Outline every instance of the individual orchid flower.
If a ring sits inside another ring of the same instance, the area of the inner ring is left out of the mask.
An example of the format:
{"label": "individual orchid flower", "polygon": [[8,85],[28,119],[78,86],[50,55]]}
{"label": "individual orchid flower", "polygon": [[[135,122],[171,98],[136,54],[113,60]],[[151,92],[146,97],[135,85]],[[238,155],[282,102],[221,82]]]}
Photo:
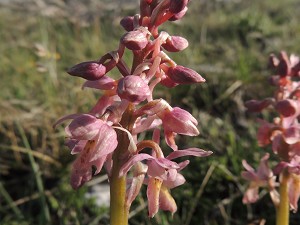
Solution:
{"label": "individual orchid flower", "polygon": [[272,171],[269,167],[268,164],[269,154],[265,154],[265,155],[261,160],[258,168],[256,172],[254,169],[245,161],[247,160],[243,160],[243,165],[246,170],[242,172],[242,177],[250,182],[249,186],[246,191],[243,198],[243,202],[244,204],[249,203],[253,203],[257,201],[259,197],[258,192],[260,187],[266,187],[270,190],[270,194],[273,201],[277,203],[278,201],[278,194],[275,188],[276,186],[275,177]]}
{"label": "individual orchid flower", "polygon": [[[73,165],[71,179],[71,186],[75,189],[81,186],[86,182],[91,179],[92,175],[92,166],[96,166],[96,170],[94,174],[98,174],[101,170],[106,159],[108,155],[112,153],[116,147],[118,143],[117,139],[117,135],[113,128],[103,121],[91,115],[87,114],[83,114],[75,117],[71,123],[65,128],[65,132],[66,132],[69,139],[68,146],[72,148],[71,150],[72,154],[79,154],[79,155]],[[68,119],[71,117],[67,117],[62,119],[59,123],[63,122],[64,119]]]}
{"label": "individual orchid flower", "polygon": [[[147,190],[149,217],[153,217],[157,213],[159,209],[171,211],[173,214],[177,209],[175,201],[169,192],[169,189],[174,188],[185,183],[184,177],[178,172],[188,165],[189,161],[188,160],[178,164],[172,161],[173,159],[184,156],[194,156],[203,157],[208,156],[213,153],[209,151],[205,151],[201,149],[193,148],[183,150],[179,150],[171,153],[165,158],[159,146],[153,142],[149,142],[143,147],[148,147],[152,146],[155,150],[152,156],[148,154],[144,153],[137,154],[131,157],[122,167],[120,171],[120,176],[122,176],[128,172],[133,165],[142,161],[147,160],[147,178],[146,178],[148,187]],[[140,146],[145,144],[143,142],[137,145]],[[142,151],[142,148],[138,149]]]}
{"label": "individual orchid flower", "polygon": [[198,123],[196,119],[188,112],[180,108],[176,107],[171,110],[166,110],[158,114],[162,121],[162,124],[164,131],[166,142],[173,150],[177,150],[178,148],[175,142],[175,138],[176,134],[179,134],[191,136],[195,136],[199,135],[199,130],[198,132],[197,125]]}

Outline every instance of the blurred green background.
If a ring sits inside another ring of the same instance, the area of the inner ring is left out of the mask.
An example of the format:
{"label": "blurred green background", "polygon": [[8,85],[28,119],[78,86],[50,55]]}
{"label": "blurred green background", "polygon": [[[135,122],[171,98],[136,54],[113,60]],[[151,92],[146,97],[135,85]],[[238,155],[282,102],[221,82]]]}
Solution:
{"label": "blurred green background", "polygon": [[[92,90],[81,90],[82,79],[68,76],[65,71],[69,67],[77,63],[98,58],[106,52],[116,49],[118,45],[118,39],[124,32],[119,25],[121,17],[138,13],[138,1],[82,0],[0,0],[0,167],[0,225],[23,224],[108,224],[108,208],[96,206],[96,199],[84,197],[92,188],[105,180],[105,175],[101,174],[92,182],[77,191],[73,191],[69,184],[70,165],[75,158],[64,145],[64,132],[62,127],[54,131],[52,125],[59,117],[72,113],[88,112],[101,94]],[[272,73],[267,67],[269,54],[285,50],[289,53],[300,54],[300,0],[251,0],[195,0],[190,2],[188,13],[184,19],[175,23],[166,23],[163,27],[169,34],[185,36],[189,41],[190,47],[179,54],[170,54],[177,63],[197,70],[207,80],[206,84],[177,87],[173,89],[159,88],[156,93],[157,97],[163,96],[174,106],[183,107],[189,111],[199,120],[201,135],[195,138],[181,136],[178,140],[180,147],[194,146],[211,150],[215,153],[209,158],[191,158],[191,163],[184,172],[187,180],[186,184],[171,191],[178,205],[178,212],[172,217],[169,213],[161,212],[153,219],[147,219],[145,189],[132,207],[130,224],[196,225],[263,224],[274,224],[275,212],[267,192],[261,192],[261,199],[255,204],[246,206],[242,204],[242,196],[247,184],[240,176],[242,170],[241,161],[244,159],[256,166],[261,156],[270,149],[259,149],[256,142],[256,130],[255,115],[248,115],[243,105],[245,100],[266,97],[272,93],[272,88],[268,86],[267,77]],[[300,213],[291,215],[291,224],[300,224]],[[117,71],[112,71],[111,75],[117,75]],[[269,117],[265,114],[260,116]]]}

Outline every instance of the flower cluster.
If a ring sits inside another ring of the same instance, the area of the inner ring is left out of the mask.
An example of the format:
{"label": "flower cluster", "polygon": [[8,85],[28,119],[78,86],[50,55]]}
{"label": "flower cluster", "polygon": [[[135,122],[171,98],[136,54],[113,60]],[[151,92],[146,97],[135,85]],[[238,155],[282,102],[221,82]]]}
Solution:
{"label": "flower cluster", "polygon": [[280,196],[276,190],[276,176],[285,172],[288,176],[288,187],[290,207],[293,211],[297,211],[298,201],[300,193],[300,127],[299,123],[300,109],[300,58],[294,55],[288,56],[285,52],[281,52],[278,58],[272,54],[270,57],[270,64],[277,74],[270,76],[270,83],[277,88],[273,97],[262,100],[253,100],[249,101],[245,104],[249,111],[254,112],[260,112],[265,109],[270,108],[274,110],[277,115],[271,123],[260,119],[260,127],[257,133],[258,144],[262,147],[270,144],[274,153],[278,158],[280,162],[271,170],[268,165],[269,154],[266,154],[262,159],[257,172],[244,161],[243,164],[247,171],[242,173],[243,177],[251,182],[242,202],[246,203],[255,202],[258,198],[258,187],[268,187],[271,197],[275,205],[278,205]]}
{"label": "flower cluster", "polygon": [[[175,212],[177,208],[169,190],[184,183],[185,179],[180,172],[189,163],[188,159],[179,163],[173,159],[183,156],[193,156],[202,157],[210,155],[212,152],[196,148],[178,150],[175,138],[177,134],[192,136],[198,136],[197,121],[189,112],[177,107],[172,107],[163,99],[153,99],[154,88],[159,84],[169,88],[182,84],[190,84],[206,82],[204,78],[193,70],[177,64],[166,53],[183,51],[188,45],[188,41],[184,37],[170,35],[164,31],[159,32],[158,27],[166,21],[172,21],[181,19],[187,11],[188,0],[140,0],[140,14],[123,18],[120,23],[126,32],[120,39],[119,48],[102,56],[99,60],[93,60],[77,64],[68,70],[69,75],[81,77],[87,80],[82,87],[102,90],[102,95],[94,107],[87,114],[75,114],[66,116],[57,121],[55,126],[63,122],[67,119],[73,120],[65,129],[67,136],[66,144],[71,150],[71,154],[78,154],[72,168],[71,184],[74,189],[78,188],[101,171],[104,166],[110,180],[113,168],[119,168],[119,177],[126,176],[130,170],[131,177],[127,179],[126,205],[128,209],[140,190],[142,184],[147,185],[147,193],[149,208],[149,216],[153,217],[159,209]],[[165,157],[160,146],[160,138],[162,131],[166,143],[172,150],[171,154]],[[133,59],[131,69],[122,58],[125,51],[132,51]],[[108,76],[108,72],[115,68],[120,74],[120,79],[114,79]],[[144,135],[139,135],[145,131],[152,132],[152,139],[148,140],[143,139]]]}

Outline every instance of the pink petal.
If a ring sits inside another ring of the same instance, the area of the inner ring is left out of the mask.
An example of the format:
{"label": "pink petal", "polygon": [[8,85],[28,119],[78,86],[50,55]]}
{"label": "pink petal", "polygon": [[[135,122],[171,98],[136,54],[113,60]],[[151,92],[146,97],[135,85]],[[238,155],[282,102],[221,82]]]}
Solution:
{"label": "pink petal", "polygon": [[72,170],[70,182],[73,189],[77,189],[83,185],[85,183],[90,180],[91,180],[92,176],[92,168],[90,167],[86,167],[80,168],[78,167],[74,168],[73,166],[73,170]]}
{"label": "pink petal", "polygon": [[133,156],[121,167],[119,175],[122,176],[126,174],[130,169],[133,165],[140,161],[150,159],[154,159],[154,157],[148,154],[142,153],[138,154]]}
{"label": "pink petal", "polygon": [[99,130],[104,124],[104,122],[91,115],[87,114],[82,114],[74,119],[65,129],[66,133],[70,136],[75,139],[87,140],[91,140],[98,134]]}
{"label": "pink petal", "polygon": [[171,195],[168,189],[163,185],[162,185],[160,190],[159,201],[159,208],[166,211],[170,211],[172,214],[172,215],[177,211],[177,207],[176,203],[174,199]]}
{"label": "pink petal", "polygon": [[126,196],[126,204],[128,208],[129,208],[133,201],[139,193],[144,180],[145,174],[147,171],[147,166],[140,162],[136,164],[133,174],[133,178],[129,188],[127,189]]}
{"label": "pink petal", "polygon": [[178,166],[179,164],[179,169],[177,170],[178,172],[185,168],[190,162],[189,160],[185,160],[185,161],[179,163]]}
{"label": "pink petal", "polygon": [[294,213],[296,213],[298,208],[298,202],[300,195],[300,176],[298,175],[292,175],[292,176],[289,181],[289,197],[291,209],[292,209]]}
{"label": "pink petal", "polygon": [[135,115],[137,116],[141,116],[145,114],[149,115],[150,116],[154,115],[167,109],[171,110],[172,109],[170,105],[163,99],[158,99],[149,102],[140,108],[135,111]]}
{"label": "pink petal", "polygon": [[154,215],[158,212],[159,206],[159,200],[160,190],[162,185],[162,181],[158,179],[152,178],[148,181],[147,195],[148,203],[149,218],[150,217],[154,217]]}
{"label": "pink petal", "polygon": [[154,159],[152,160],[148,160],[147,164],[148,166],[148,170],[147,174],[152,177],[158,177],[162,176],[165,172],[165,168],[160,165],[158,165],[156,161]]}
{"label": "pink petal", "polygon": [[178,150],[171,153],[166,157],[167,159],[172,160],[172,159],[184,156],[190,156],[205,157],[210,155],[214,152],[208,151],[207,151],[197,148],[191,148],[183,150]]}
{"label": "pink petal", "polygon": [[90,163],[96,167],[96,170],[94,174],[95,175],[99,173],[100,173],[100,170],[101,172],[103,166],[107,159],[106,158],[108,157],[104,156]]}
{"label": "pink petal", "polygon": [[257,174],[260,179],[263,180],[267,180],[273,176],[273,174],[268,165],[269,154],[267,152],[261,160],[259,166],[257,170]]}
{"label": "pink petal", "polygon": [[85,146],[87,142],[87,140],[82,140],[70,139],[66,141],[65,145],[68,146],[69,149],[71,149],[71,154],[74,155],[72,154],[77,154],[81,152]]}
{"label": "pink petal", "polygon": [[176,174],[175,178],[171,178],[166,180],[164,180],[163,185],[166,186],[166,187],[171,189],[181,185],[185,183],[186,180],[185,179],[180,173],[176,173]]}
{"label": "pink petal", "polygon": [[102,116],[108,107],[113,104],[113,98],[109,96],[103,95],[97,102],[95,106],[90,110],[90,113],[97,116]]}
{"label": "pink petal", "polygon": [[242,200],[244,204],[253,203],[257,201],[259,199],[258,190],[259,189],[258,186],[254,186],[252,187],[250,186],[246,191],[244,195],[243,200]]}
{"label": "pink petal", "polygon": [[118,142],[117,139],[117,135],[114,129],[106,124],[104,124],[100,127],[99,131],[98,136],[96,141],[97,143],[95,147],[95,151],[93,152],[91,152],[90,159],[90,163],[91,161],[95,161],[97,160],[105,155],[107,155],[114,151],[117,146]]}
{"label": "pink petal", "polygon": [[257,175],[254,173],[253,173],[246,171],[242,171],[241,174],[241,176],[245,179],[249,181],[257,181],[258,179]]}
{"label": "pink petal", "polygon": [[260,120],[261,125],[257,133],[258,145],[261,147],[265,146],[271,143],[270,138],[271,138],[272,130],[274,126],[275,125],[266,122],[262,120]]}
{"label": "pink petal", "polygon": [[156,118],[156,116],[149,116],[147,117],[137,121],[133,130],[133,134],[138,134],[143,132],[147,130],[153,129],[161,125],[162,121],[161,120]]}
{"label": "pink petal", "polygon": [[242,160],[242,164],[245,169],[250,172],[255,172],[254,168],[249,165],[246,160]]}
{"label": "pink petal", "polygon": [[295,100],[285,99],[286,100],[279,101],[276,105],[275,107],[276,109],[282,116],[287,117],[293,116],[297,113],[298,109],[298,105],[296,101]]}
{"label": "pink petal", "polygon": [[286,143],[289,144],[295,144],[295,143],[300,141],[300,131],[298,127],[292,126],[294,127],[291,127],[287,128],[284,132],[284,138]]}
{"label": "pink petal", "polygon": [[56,126],[57,126],[64,122],[66,120],[70,119],[74,119],[82,115],[83,114],[71,114],[69,115],[63,116],[63,117],[59,119],[53,124],[53,127],[55,130]]}
{"label": "pink petal", "polygon": [[164,134],[167,145],[171,147],[174,151],[178,150],[178,147],[175,142],[175,138],[176,134],[173,132],[168,130],[164,130]]}
{"label": "pink petal", "polygon": [[198,122],[197,121],[190,113],[182,109],[176,107],[169,113],[165,113],[163,118],[162,118],[164,130],[171,131],[175,133],[192,136],[196,136],[200,134],[196,126]]}
{"label": "pink petal", "polygon": [[86,88],[87,87],[96,89],[105,90],[112,90],[116,85],[115,80],[107,76],[104,76],[99,79],[94,81],[87,81],[83,84],[82,89]]}

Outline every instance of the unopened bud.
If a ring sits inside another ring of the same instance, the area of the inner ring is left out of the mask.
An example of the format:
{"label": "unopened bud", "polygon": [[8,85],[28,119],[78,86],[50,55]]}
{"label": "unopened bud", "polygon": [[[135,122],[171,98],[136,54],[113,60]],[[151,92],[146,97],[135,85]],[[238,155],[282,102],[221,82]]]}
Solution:
{"label": "unopened bud", "polygon": [[279,60],[274,54],[271,54],[269,58],[269,65],[272,69],[277,67],[278,66],[280,61]]}
{"label": "unopened bud", "polygon": [[120,98],[126,99],[131,102],[135,103],[139,103],[145,100],[151,93],[151,92],[148,85],[143,79],[138,76],[133,75],[129,75],[121,79],[120,80],[118,84],[117,92]]}
{"label": "unopened bud", "polygon": [[124,17],[120,22],[120,24],[127,32],[128,30],[128,32],[133,30],[134,28],[133,23],[134,17],[132,16],[128,16]]}
{"label": "unopened bud", "polygon": [[133,50],[139,50],[143,49],[147,45],[148,41],[146,34],[146,32],[140,29],[139,29],[128,32],[124,35],[123,36],[121,39],[121,43],[125,45],[128,49]]}
{"label": "unopened bud", "polygon": [[173,15],[170,19],[169,17],[169,21],[173,21],[180,20],[186,13],[188,9],[186,6],[185,8],[178,13]]}
{"label": "unopened bud", "polygon": [[181,66],[170,67],[167,73],[168,77],[173,81],[176,83],[183,84],[187,84],[200,83],[205,82],[205,79],[199,74],[195,71],[191,69]]}
{"label": "unopened bud", "polygon": [[170,52],[176,52],[181,51],[188,47],[188,42],[185,38],[178,36],[170,36],[166,41],[166,43],[161,46],[166,50]]}
{"label": "unopened bud", "polygon": [[282,100],[277,103],[275,107],[278,112],[284,117],[287,117],[295,115],[297,111],[298,105],[295,100]]}
{"label": "unopened bud", "polygon": [[173,81],[168,77],[166,77],[160,81],[160,84],[166,87],[171,88],[172,88],[178,85],[179,84]]}
{"label": "unopened bud", "polygon": [[291,66],[289,60],[289,58],[286,52],[281,52],[280,55],[280,61],[277,68],[278,72],[278,74],[282,76],[286,76],[290,74],[291,70]]}
{"label": "unopened bud", "polygon": [[182,11],[186,6],[188,2],[188,0],[171,0],[170,5],[170,9],[169,7],[170,12],[176,14]]}
{"label": "unopened bud", "polygon": [[97,80],[104,76],[106,73],[106,68],[104,65],[100,64],[95,61],[86,61],[88,62],[83,62],[76,65],[72,67],[67,71],[70,75],[75,76],[81,77],[88,80]]}
{"label": "unopened bud", "polygon": [[274,99],[270,98],[268,98],[261,101],[255,100],[246,101],[245,106],[248,110],[250,112],[261,112],[261,111],[274,103]]}

